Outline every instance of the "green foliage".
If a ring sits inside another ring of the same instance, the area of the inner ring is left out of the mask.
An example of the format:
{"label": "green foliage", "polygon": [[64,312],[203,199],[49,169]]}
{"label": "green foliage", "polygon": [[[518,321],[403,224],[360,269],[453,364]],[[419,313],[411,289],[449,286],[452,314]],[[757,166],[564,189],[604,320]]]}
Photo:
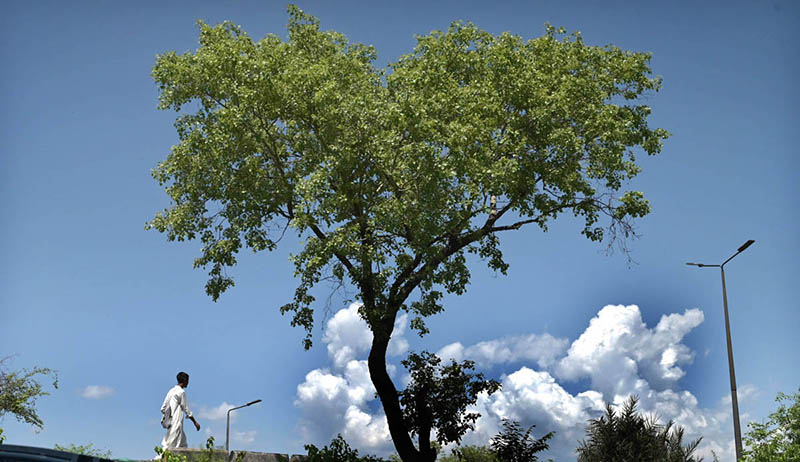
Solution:
{"label": "green foliage", "polygon": [[168,450],[165,450],[158,446],[154,446],[154,450],[158,456],[156,459],[160,460],[162,462],[187,462],[187,459],[185,455],[172,453]]}
{"label": "green foliage", "polygon": [[531,438],[531,433],[535,426],[530,427],[523,433],[518,422],[503,419],[503,430],[491,440],[491,447],[481,446],[466,446],[454,448],[450,455],[439,459],[443,462],[534,462],[539,460],[536,454],[549,448],[548,442],[554,435],[553,431],[538,439]]}
{"label": "green foliage", "polygon": [[611,460],[621,462],[701,462],[693,454],[700,442],[700,438],[683,446],[684,429],[670,421],[665,425],[659,424],[654,416],[643,416],[637,413],[636,408],[638,401],[637,396],[630,396],[618,413],[607,403],[606,414],[590,421],[586,432],[589,439],[583,441],[577,449],[579,462],[602,462]]}
{"label": "green foliage", "polygon": [[[281,310],[294,313],[292,324],[307,329],[305,344],[309,348],[313,319],[311,288],[326,277],[354,285],[366,307],[362,314],[376,331],[402,308],[415,314],[414,327],[425,333],[423,318],[441,311],[442,291],[463,294],[470,279],[465,253],[481,255],[490,267],[504,273],[508,267],[500,251],[498,233],[534,224],[546,230],[548,222],[567,210],[584,218],[583,234],[594,241],[633,233],[630,219],[648,214],[650,206],[639,191],[619,192],[624,182],[639,173],[633,151],[637,146],[650,155],[659,153],[667,131],[648,127],[649,106],[634,103],[637,97],[660,89],[660,78],[650,77],[649,54],[585,45],[581,36],[548,26],[544,36],[527,41],[508,33],[493,36],[470,23],[454,22],[449,30],[418,37],[415,49],[384,69],[374,67],[375,49],[349,41],[340,33],[322,30],[317,19],[290,5],[287,41],[271,34],[256,42],[239,27],[228,22],[214,26],[200,22],[200,49],[182,54],[168,52],[158,56],[152,75],[160,89],[159,108],[179,110],[176,126],[180,141],[152,173],[174,202],[146,225],[165,233],[170,240],[200,239],[204,247],[194,266],[210,268],[206,290],[215,300],[234,283],[224,269],[236,263],[236,254],[244,247],[257,251],[274,249],[288,226],[305,239],[304,250],[292,257],[300,283],[293,300]],[[610,237],[597,222],[604,215],[609,221]],[[405,303],[414,290],[420,291],[418,301]]]}
{"label": "green foliage", "polygon": [[453,449],[450,455],[444,456],[437,459],[441,462],[498,462],[497,456],[495,454],[489,447],[481,446],[468,445],[466,446],[461,446]]}
{"label": "green foliage", "polygon": [[481,415],[474,412],[467,413],[466,408],[476,402],[480,392],[491,394],[500,389],[500,383],[494,380],[485,380],[483,374],[475,374],[468,372],[474,368],[474,362],[466,361],[459,363],[455,361],[443,366],[439,357],[426,351],[419,354],[412,352],[402,363],[410,373],[411,379],[406,389],[400,393],[400,401],[403,407],[403,413],[407,428],[421,439],[429,438],[431,429],[435,429],[438,443],[444,445],[453,442],[458,443],[467,430],[474,428],[474,423]]}
{"label": "green foliage", "polygon": [[39,381],[45,378],[52,380],[52,386],[57,390],[58,382],[57,372],[47,368],[34,367],[30,370],[25,369],[18,371],[8,370],[5,365],[12,357],[0,358],[0,419],[7,413],[13,414],[17,420],[31,425],[38,430],[42,430],[44,423],[38,415],[35,407],[37,399],[50,394],[43,387]]}
{"label": "green foliage", "polygon": [[307,457],[307,462],[383,462],[383,460],[374,456],[358,456],[358,451],[350,447],[340,433],[331,442],[329,446],[324,446],[321,450],[312,444],[309,444],[304,446],[308,453]]}
{"label": "green foliage", "polygon": [[5,440],[6,437],[5,436],[2,428],[0,428],[0,444],[3,444]]}
{"label": "green foliage", "polygon": [[800,386],[798,392],[792,395],[787,395],[779,392],[775,400],[780,403],[777,410],[770,415],[766,423],[758,423],[752,422],[748,424],[749,430],[744,439],[746,447],[743,454],[743,460],[750,462],[800,462]]}
{"label": "green foliage", "polygon": [[94,447],[92,443],[89,443],[85,445],[78,445],[71,443],[64,446],[57,444],[53,445],[55,450],[68,452],[95,457],[110,459],[112,454],[110,450],[102,449]]}
{"label": "green foliage", "polygon": [[491,443],[491,447],[499,462],[534,462],[539,460],[536,454],[549,448],[547,441],[554,436],[554,432],[550,432],[538,439],[533,439],[530,435],[534,426],[529,427],[527,431],[522,432],[518,422],[503,419],[503,429],[498,435],[494,437]]}
{"label": "green foliage", "polygon": [[[213,462],[226,461],[228,457],[227,453],[223,454],[216,454],[215,451],[220,452],[214,445],[215,440],[213,436],[209,436],[205,443],[205,451],[197,458],[197,462]],[[187,456],[180,454],[176,454],[157,446],[153,448],[161,461],[162,462],[187,462]],[[241,461],[242,452],[237,455],[237,462]]]}

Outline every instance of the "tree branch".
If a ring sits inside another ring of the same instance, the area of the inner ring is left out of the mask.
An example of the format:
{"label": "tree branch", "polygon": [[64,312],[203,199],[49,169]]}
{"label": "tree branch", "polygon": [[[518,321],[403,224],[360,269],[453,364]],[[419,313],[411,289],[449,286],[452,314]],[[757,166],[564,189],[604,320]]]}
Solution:
{"label": "tree branch", "polygon": [[[342,254],[337,251],[332,252],[337,258],[348,270],[350,274],[356,281],[360,280],[356,273],[354,265]],[[327,241],[328,237],[317,225],[312,223],[308,226],[314,233],[316,237],[323,241]]]}

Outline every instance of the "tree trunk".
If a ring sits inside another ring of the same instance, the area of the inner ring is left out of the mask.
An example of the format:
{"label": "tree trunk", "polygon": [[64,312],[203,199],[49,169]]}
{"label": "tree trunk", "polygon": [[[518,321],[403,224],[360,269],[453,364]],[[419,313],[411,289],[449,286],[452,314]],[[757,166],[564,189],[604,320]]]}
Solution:
{"label": "tree trunk", "polygon": [[419,429],[418,440],[419,451],[421,455],[421,460],[433,462],[436,458],[436,453],[435,449],[431,447],[431,442],[430,437],[432,426],[432,413],[430,408],[427,403],[430,398],[427,387],[423,386],[416,398],[417,400],[416,407],[418,414]]}
{"label": "tree trunk", "polygon": [[387,333],[385,328],[380,332],[373,327],[373,340],[368,359],[368,364],[371,380],[381,401],[384,410],[392,440],[400,458],[405,462],[433,462],[435,458],[435,452],[433,458],[429,458],[430,454],[423,455],[416,449],[403,420],[403,416],[399,401],[398,393],[388,373],[386,366],[386,353],[393,326],[392,322]]}

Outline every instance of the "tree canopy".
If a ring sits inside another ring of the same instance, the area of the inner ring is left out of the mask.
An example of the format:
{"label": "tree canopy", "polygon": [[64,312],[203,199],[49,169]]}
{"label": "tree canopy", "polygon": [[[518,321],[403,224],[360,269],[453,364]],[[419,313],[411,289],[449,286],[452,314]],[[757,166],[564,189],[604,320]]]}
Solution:
{"label": "tree canopy", "polygon": [[650,206],[640,191],[621,191],[624,183],[639,172],[634,150],[657,154],[668,132],[647,125],[650,108],[635,99],[660,88],[660,79],[650,75],[649,54],[584,44],[582,37],[547,25],[544,36],[526,41],[509,33],[491,35],[470,23],[454,22],[449,29],[418,37],[415,49],[382,69],[375,66],[376,51],[370,46],[350,42],[340,33],[322,30],[317,19],[290,5],[287,40],[271,34],[257,42],[231,22],[212,26],[200,22],[200,48],[183,54],[167,52],[158,56],[152,74],[160,89],[159,109],[176,109],[179,141],[153,173],[173,202],[146,225],[165,233],[170,240],[199,239],[204,246],[193,265],[210,269],[205,291],[215,300],[234,283],[224,269],[236,264],[236,254],[245,247],[257,252],[274,249],[290,227],[303,241],[302,249],[292,256],[298,284],[293,297],[280,311],[293,314],[291,324],[306,329],[305,348],[311,347],[314,322],[313,288],[324,279],[352,286],[363,305],[359,312],[374,335],[369,359],[370,375],[384,406],[393,440],[404,461],[418,456],[405,427],[398,393],[386,371],[385,352],[399,311],[412,314],[411,327],[425,334],[425,318],[442,311],[443,293],[464,294],[470,278],[466,254],[475,253],[493,269],[505,273],[508,267],[499,246],[501,233],[534,225],[546,230],[549,222],[566,211],[584,219],[583,234],[595,242],[632,234],[632,219],[648,214]]}

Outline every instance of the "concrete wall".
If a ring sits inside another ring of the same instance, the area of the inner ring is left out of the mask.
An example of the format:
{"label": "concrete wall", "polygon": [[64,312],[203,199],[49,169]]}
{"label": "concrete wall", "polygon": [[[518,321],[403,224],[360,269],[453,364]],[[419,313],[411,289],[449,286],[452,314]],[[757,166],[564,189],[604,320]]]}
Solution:
{"label": "concrete wall", "polygon": [[[247,451],[231,451],[229,462],[305,462],[308,456],[302,455],[294,455],[271,453],[267,453]],[[241,453],[241,461],[239,459]]]}
{"label": "concrete wall", "polygon": [[198,462],[205,461],[210,462],[228,462],[229,456],[227,452],[223,450],[212,450],[212,456],[211,461],[206,460],[208,449],[182,448],[176,448],[168,450],[173,454],[186,456],[188,462]]}

